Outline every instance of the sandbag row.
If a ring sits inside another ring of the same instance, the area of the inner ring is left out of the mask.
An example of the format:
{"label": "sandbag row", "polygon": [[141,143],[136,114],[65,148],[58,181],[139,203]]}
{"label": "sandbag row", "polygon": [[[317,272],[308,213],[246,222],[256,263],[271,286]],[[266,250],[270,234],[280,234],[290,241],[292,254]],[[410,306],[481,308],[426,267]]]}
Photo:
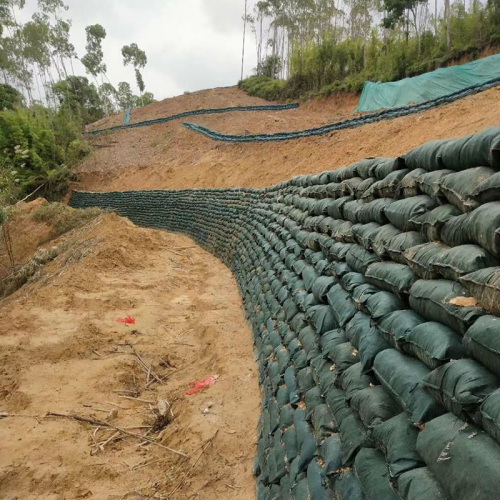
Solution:
{"label": "sandbag row", "polygon": [[500,355],[497,272],[499,265],[500,198],[496,193],[498,129],[492,129],[466,139],[427,144],[400,159],[370,158],[344,169],[299,177],[264,190],[238,189],[96,193],[75,192],[70,203],[76,207],[99,206],[117,211],[140,225],[187,233],[231,268],[236,277],[253,330],[263,399],[255,470],[259,499],[439,499],[494,498],[500,486],[495,467],[500,461]]}

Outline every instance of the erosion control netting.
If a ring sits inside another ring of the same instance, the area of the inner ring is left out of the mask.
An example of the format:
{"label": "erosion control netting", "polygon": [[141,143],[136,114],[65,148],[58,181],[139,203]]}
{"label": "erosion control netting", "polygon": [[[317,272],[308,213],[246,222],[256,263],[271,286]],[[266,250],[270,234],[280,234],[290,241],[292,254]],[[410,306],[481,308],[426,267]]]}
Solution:
{"label": "erosion control netting", "polygon": [[[116,126],[105,129],[94,130],[87,132],[87,135],[98,135],[104,133],[108,133],[126,129],[144,127],[161,123],[165,123],[176,120],[192,116],[227,113],[232,112],[271,111],[283,111],[298,108],[300,104],[294,103],[288,104],[266,105],[229,107],[225,108],[211,109],[205,109],[189,111],[166,117],[149,120],[130,124],[128,121],[127,124]],[[128,116],[130,122],[130,113]]]}
{"label": "erosion control netting", "polygon": [[485,83],[477,84],[444,96],[418,104],[392,108],[343,121],[315,128],[299,131],[240,135],[228,134],[222,133],[194,123],[185,122],[183,125],[193,131],[201,134],[211,139],[226,142],[265,142],[282,141],[326,134],[334,131],[359,127],[368,124],[423,112],[444,105],[449,104],[458,100],[478,93],[500,85],[500,78],[495,78]]}
{"label": "erosion control netting", "polygon": [[[499,498],[500,486],[500,326],[500,262],[500,201],[491,201],[494,188],[500,193],[500,126],[467,138],[427,143],[399,159],[369,158],[343,169],[295,178],[268,189],[236,189],[95,193],[75,192],[70,203],[77,208],[96,206],[111,209],[143,226],[186,233],[232,268],[238,282],[254,337],[262,390],[262,413],[258,429],[258,454],[254,463],[259,499],[280,499],[459,500]],[[480,201],[487,192],[489,202]]]}

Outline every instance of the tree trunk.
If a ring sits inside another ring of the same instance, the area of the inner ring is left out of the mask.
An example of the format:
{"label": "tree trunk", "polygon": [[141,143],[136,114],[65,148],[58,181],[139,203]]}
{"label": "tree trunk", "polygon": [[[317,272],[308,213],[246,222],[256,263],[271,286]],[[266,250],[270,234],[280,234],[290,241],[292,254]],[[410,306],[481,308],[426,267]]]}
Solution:
{"label": "tree trunk", "polygon": [[246,28],[247,8],[247,0],[245,0],[244,19],[243,37],[242,52],[242,57],[241,72],[241,76],[240,80],[243,80],[244,68],[245,48]]}
{"label": "tree trunk", "polygon": [[446,35],[447,47],[450,52],[452,47],[451,32],[451,15],[450,0],[445,0],[445,9],[446,31]]}

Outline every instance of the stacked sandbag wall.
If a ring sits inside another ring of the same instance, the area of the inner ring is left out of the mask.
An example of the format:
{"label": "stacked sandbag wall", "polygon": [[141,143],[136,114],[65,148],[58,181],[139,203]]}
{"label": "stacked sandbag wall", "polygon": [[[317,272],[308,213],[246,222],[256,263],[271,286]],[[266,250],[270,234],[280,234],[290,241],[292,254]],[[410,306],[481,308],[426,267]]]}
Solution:
{"label": "stacked sandbag wall", "polygon": [[500,316],[500,243],[500,127],[467,138],[428,143],[397,159],[371,158],[342,169],[295,178],[268,189],[237,189],[95,193],[75,192],[70,203],[75,207],[99,206],[112,209],[143,226],[187,233],[234,271],[253,330],[262,390],[262,413],[258,430],[258,454],[255,461],[258,499],[425,500],[500,499]]}

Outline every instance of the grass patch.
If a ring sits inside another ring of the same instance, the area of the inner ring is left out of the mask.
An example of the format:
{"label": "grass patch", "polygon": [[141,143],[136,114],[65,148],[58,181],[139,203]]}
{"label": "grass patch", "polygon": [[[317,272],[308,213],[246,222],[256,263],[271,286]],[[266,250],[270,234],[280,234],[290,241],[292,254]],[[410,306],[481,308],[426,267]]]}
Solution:
{"label": "grass patch", "polygon": [[64,234],[74,229],[80,228],[93,219],[106,212],[100,208],[78,209],[72,209],[61,203],[55,202],[53,203],[47,203],[43,205],[34,212],[33,217],[33,221],[46,223],[52,227],[51,237],[55,238]]}

